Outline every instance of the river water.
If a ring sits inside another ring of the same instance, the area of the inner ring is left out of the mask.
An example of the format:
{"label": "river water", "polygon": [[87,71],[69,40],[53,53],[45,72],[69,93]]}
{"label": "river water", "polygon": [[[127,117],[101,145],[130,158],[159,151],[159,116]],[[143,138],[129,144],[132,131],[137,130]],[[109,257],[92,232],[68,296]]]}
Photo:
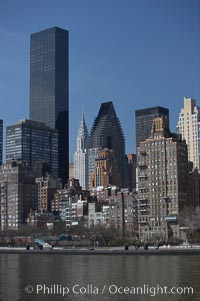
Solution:
{"label": "river water", "polygon": [[[200,300],[200,256],[136,256],[116,255],[100,256],[90,255],[86,256],[72,255],[44,255],[2,254],[0,257],[0,301],[26,301],[77,300],[118,300],[122,301],[127,300],[146,301],[150,300],[183,301],[187,301]],[[191,287],[194,291],[187,291],[183,294],[182,289],[185,287]],[[171,288],[178,289],[178,293],[173,290],[172,294]],[[137,292],[137,287],[140,287]]]}

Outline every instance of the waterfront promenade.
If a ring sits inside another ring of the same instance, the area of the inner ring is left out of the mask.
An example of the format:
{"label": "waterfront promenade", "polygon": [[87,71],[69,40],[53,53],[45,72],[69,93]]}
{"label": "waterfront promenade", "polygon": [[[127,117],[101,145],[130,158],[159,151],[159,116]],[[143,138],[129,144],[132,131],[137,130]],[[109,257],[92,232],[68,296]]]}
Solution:
{"label": "waterfront promenade", "polygon": [[184,246],[160,247],[158,250],[154,247],[149,247],[148,250],[144,250],[144,248],[139,248],[137,251],[134,246],[129,247],[129,250],[125,250],[124,247],[110,247],[88,248],[60,248],[46,249],[40,250],[31,248],[28,250],[24,247],[0,247],[0,254],[22,254],[26,255],[30,254],[41,255],[39,254],[56,255],[200,255],[200,246],[192,245]]}

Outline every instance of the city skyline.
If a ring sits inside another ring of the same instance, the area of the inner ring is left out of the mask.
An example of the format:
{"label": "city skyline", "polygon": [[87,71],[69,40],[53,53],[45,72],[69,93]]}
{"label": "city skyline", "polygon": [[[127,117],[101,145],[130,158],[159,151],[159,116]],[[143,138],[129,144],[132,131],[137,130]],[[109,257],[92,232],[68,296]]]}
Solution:
{"label": "city skyline", "polygon": [[197,259],[200,254],[200,83],[199,79],[200,61],[200,0],[194,0],[54,0],[16,1],[0,1],[0,231],[1,276],[0,281],[0,300],[30,300],[50,298],[75,300],[88,298],[106,300],[135,298],[139,300],[154,297],[197,300],[199,295],[200,266]]}
{"label": "city skyline", "polygon": [[[44,21],[45,1],[41,5],[41,9],[38,13],[37,5],[27,4],[23,0],[16,8],[12,3],[12,12],[9,8],[9,2],[1,5],[1,13],[0,30],[2,53],[0,60],[1,68],[0,78],[1,82],[0,89],[1,104],[0,104],[1,118],[4,122],[4,162],[5,160],[5,128],[21,119],[28,118],[29,104],[29,72],[30,34],[54,26],[58,26],[69,30],[70,60],[70,161],[73,156],[76,145],[76,136],[79,125],[82,106],[89,132],[101,102],[113,101],[125,134],[126,146],[126,153],[135,153],[135,129],[134,110],[160,105],[169,108],[171,131],[175,131],[179,112],[182,105],[184,96],[196,99],[198,105],[200,98],[200,90],[198,78],[198,73],[200,62],[200,43],[198,38],[200,18],[198,12],[200,4],[196,1],[178,1],[168,2],[154,1],[150,4],[146,1],[127,1],[125,5],[118,1],[112,1],[108,3],[104,1],[98,2],[85,1],[84,5],[78,0],[78,7],[70,1],[66,3],[62,0],[56,17],[54,11],[56,4],[51,4]],[[36,12],[38,23],[35,22]],[[9,20],[5,17],[10,14]],[[22,22],[18,23],[19,17]]]}

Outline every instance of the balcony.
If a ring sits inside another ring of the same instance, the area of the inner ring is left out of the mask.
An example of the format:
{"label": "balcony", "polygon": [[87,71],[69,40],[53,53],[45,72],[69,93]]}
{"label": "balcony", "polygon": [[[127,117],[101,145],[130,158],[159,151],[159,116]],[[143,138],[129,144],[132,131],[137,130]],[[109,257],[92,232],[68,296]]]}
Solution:
{"label": "balcony", "polygon": [[139,179],[147,179],[147,174],[141,173],[140,175],[139,173],[139,177],[138,175]]}
{"label": "balcony", "polygon": [[140,215],[147,215],[149,213],[148,208],[138,208],[138,211]]}
{"label": "balcony", "polygon": [[138,164],[139,167],[142,168],[147,168],[147,165],[145,161],[139,161]]}
{"label": "balcony", "polygon": [[141,198],[137,200],[140,202],[141,204],[141,202],[146,203],[149,201],[145,198]]}
{"label": "balcony", "polygon": [[143,225],[141,226],[146,225],[148,224],[148,221],[146,220],[142,221],[139,221],[138,224]]}
{"label": "balcony", "polygon": [[145,208],[144,209],[148,208],[148,207],[147,203],[139,203],[138,205],[139,209]]}
{"label": "balcony", "polygon": [[138,152],[140,152],[140,154],[145,156],[147,154],[145,149],[142,149]]}
{"label": "balcony", "polygon": [[147,188],[145,187],[140,187],[138,188],[139,192],[139,193],[143,193],[147,192]]}

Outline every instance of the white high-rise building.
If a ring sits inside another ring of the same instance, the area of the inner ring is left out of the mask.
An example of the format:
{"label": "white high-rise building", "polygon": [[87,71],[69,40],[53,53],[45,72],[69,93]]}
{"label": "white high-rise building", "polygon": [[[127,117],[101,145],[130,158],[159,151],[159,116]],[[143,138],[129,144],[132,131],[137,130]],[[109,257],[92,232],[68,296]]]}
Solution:
{"label": "white high-rise building", "polygon": [[80,184],[81,185],[83,190],[88,189],[88,132],[86,124],[84,119],[84,115],[82,112],[82,116],[80,126],[78,131],[77,140],[77,147],[74,156],[74,177],[79,180]]}
{"label": "white high-rise building", "polygon": [[179,114],[179,118],[177,126],[177,133],[182,135],[182,138],[185,139],[188,146],[188,160],[193,162],[193,167],[196,168],[200,169],[200,146],[199,141],[200,143],[200,136],[199,138],[200,132],[199,130],[200,126],[200,107],[196,107],[196,100],[189,98],[184,97],[184,108],[182,108]]}

